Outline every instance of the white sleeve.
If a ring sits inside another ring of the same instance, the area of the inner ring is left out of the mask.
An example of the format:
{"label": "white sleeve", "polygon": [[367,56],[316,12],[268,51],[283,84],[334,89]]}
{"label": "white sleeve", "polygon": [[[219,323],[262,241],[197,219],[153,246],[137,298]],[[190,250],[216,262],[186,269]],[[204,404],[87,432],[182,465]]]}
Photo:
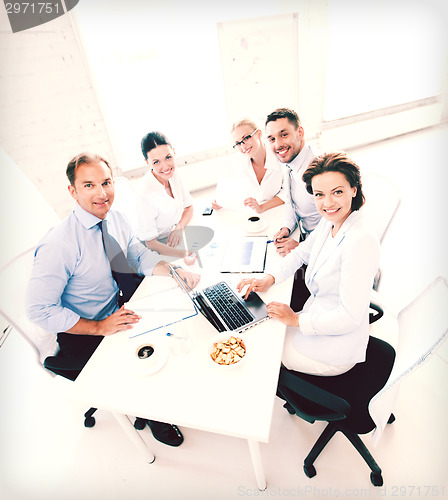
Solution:
{"label": "white sleeve", "polygon": [[158,210],[147,196],[139,194],[136,201],[137,221],[135,233],[137,237],[142,241],[149,241],[158,237],[159,233],[157,223]]}

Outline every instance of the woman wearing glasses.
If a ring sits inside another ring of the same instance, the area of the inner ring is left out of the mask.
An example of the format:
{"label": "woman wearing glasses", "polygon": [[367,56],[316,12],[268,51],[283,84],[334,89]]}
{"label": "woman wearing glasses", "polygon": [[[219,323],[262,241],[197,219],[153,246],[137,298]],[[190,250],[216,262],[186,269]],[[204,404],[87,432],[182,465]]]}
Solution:
{"label": "woman wearing glasses", "polygon": [[[237,172],[235,172],[235,177],[243,177],[249,180],[252,193],[259,193],[257,197],[253,196],[248,196],[244,201],[244,205],[250,207],[258,213],[264,212],[285,202],[286,193],[283,192],[283,170],[271,152],[266,148],[262,139],[262,135],[261,131],[251,119],[243,119],[233,125],[231,135],[234,142],[233,148],[238,151],[243,155],[237,166]],[[222,208],[213,201],[213,208],[217,209]]]}
{"label": "woman wearing glasses", "polygon": [[196,255],[183,247],[183,233],[193,214],[193,200],[189,192],[183,185],[176,171],[174,160],[174,150],[165,136],[158,132],[150,132],[144,136],[141,142],[141,149],[144,157],[150,169],[141,180],[137,188],[137,222],[136,233],[139,239],[144,242],[147,247],[163,255],[179,258],[183,257],[186,264],[191,265],[196,259]]}

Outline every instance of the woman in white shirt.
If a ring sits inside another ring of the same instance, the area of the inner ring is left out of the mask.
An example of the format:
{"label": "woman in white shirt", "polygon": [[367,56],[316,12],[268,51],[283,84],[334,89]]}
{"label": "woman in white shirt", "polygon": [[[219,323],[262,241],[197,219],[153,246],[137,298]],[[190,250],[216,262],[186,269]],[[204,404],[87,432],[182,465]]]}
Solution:
{"label": "woman in white shirt", "polygon": [[[233,125],[231,132],[232,138],[234,142],[233,148],[237,150],[242,154],[241,161],[237,161],[237,168],[235,173],[235,177],[242,177],[248,180],[251,192],[258,193],[258,197],[252,196],[248,196],[244,201],[244,205],[249,207],[258,213],[264,212],[285,202],[286,193],[283,192],[283,169],[274,156],[266,147],[262,139],[262,132],[251,119],[243,119]],[[221,208],[214,200],[213,208],[217,209]]]}
{"label": "woman in white shirt", "polygon": [[165,136],[158,132],[150,132],[144,136],[141,142],[141,149],[144,157],[151,170],[146,173],[137,187],[137,222],[136,235],[149,248],[163,255],[175,257],[183,257],[187,264],[192,264],[196,256],[183,247],[183,231],[193,215],[193,200],[189,192],[183,185],[176,169],[174,161],[174,150]]}
{"label": "woman in white shirt", "polygon": [[271,302],[267,307],[269,316],[288,325],[282,362],[288,369],[318,375],[335,375],[346,372],[357,363],[364,361],[369,334],[369,305],[373,281],[379,265],[379,244],[376,234],[368,228],[364,222],[361,208],[364,203],[359,168],[343,153],[332,153],[316,157],[302,176],[307,188],[314,197],[316,207],[322,218],[318,225],[308,238],[285,257],[277,268],[270,270],[264,278],[242,280],[238,286],[240,291],[248,284],[247,294],[253,290],[263,292],[276,282],[280,282],[292,274],[303,264],[308,264],[305,281],[311,295],[300,312],[296,313],[286,304]]}

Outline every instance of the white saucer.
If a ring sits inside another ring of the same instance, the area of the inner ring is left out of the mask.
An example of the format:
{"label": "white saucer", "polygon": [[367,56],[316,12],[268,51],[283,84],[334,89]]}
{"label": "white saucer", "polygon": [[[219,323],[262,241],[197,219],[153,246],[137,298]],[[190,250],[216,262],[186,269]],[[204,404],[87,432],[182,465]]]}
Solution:
{"label": "white saucer", "polygon": [[246,225],[246,233],[249,234],[257,234],[265,230],[267,230],[266,229],[268,225],[266,221],[262,221],[262,224],[258,226],[256,227],[258,228],[251,227],[250,223],[248,222]]}
{"label": "white saucer", "polygon": [[151,375],[159,371],[167,362],[169,353],[167,343],[163,340],[159,340],[158,342],[149,341],[144,344],[151,344],[154,348],[154,352],[149,358],[143,359],[139,359],[136,355],[137,348],[134,352],[135,359],[133,361],[133,366],[135,371],[137,375],[146,376]]}

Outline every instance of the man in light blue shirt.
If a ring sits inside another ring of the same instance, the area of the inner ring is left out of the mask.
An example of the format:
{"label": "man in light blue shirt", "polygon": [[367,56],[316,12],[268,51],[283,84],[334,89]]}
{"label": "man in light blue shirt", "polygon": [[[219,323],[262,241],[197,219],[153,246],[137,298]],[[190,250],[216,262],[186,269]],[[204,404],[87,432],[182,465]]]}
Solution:
{"label": "man in light blue shirt", "polygon": [[[286,218],[281,228],[273,237],[277,251],[283,257],[300,244],[289,235],[299,226],[301,240],[305,239],[316,227],[321,218],[315,205],[313,196],[307,192],[302,176],[315,156],[310,146],[305,144],[304,131],[299,118],[296,112],[287,108],[279,108],[268,115],[265,123],[267,140],[278,161],[286,166],[287,191],[289,192],[289,199],[286,205]],[[300,310],[308,297],[309,293],[304,281],[306,265],[296,270],[290,306],[296,313]]]}
{"label": "man in light blue shirt", "polygon": [[[117,241],[130,267],[139,275],[170,275],[169,265],[156,253],[149,250],[134,237],[129,223],[121,213],[110,211],[114,198],[114,186],[112,170],[108,162],[97,154],[83,153],[70,160],[67,169],[67,176],[70,182],[69,192],[77,202],[73,211],[67,218],[47,233],[36,248],[33,270],[27,292],[27,311],[29,319],[44,329],[56,334],[60,349],[56,356],[48,357],[44,363],[47,368],[74,381],[104,336],[132,328],[133,324],[141,318],[131,310],[119,305],[120,293],[119,287],[113,276],[110,262],[105,250],[100,224],[107,224],[107,233]],[[150,421],[150,426],[156,438],[167,444],[178,446],[184,440],[176,426]],[[199,276],[179,268],[177,272],[193,287],[198,283]]]}

